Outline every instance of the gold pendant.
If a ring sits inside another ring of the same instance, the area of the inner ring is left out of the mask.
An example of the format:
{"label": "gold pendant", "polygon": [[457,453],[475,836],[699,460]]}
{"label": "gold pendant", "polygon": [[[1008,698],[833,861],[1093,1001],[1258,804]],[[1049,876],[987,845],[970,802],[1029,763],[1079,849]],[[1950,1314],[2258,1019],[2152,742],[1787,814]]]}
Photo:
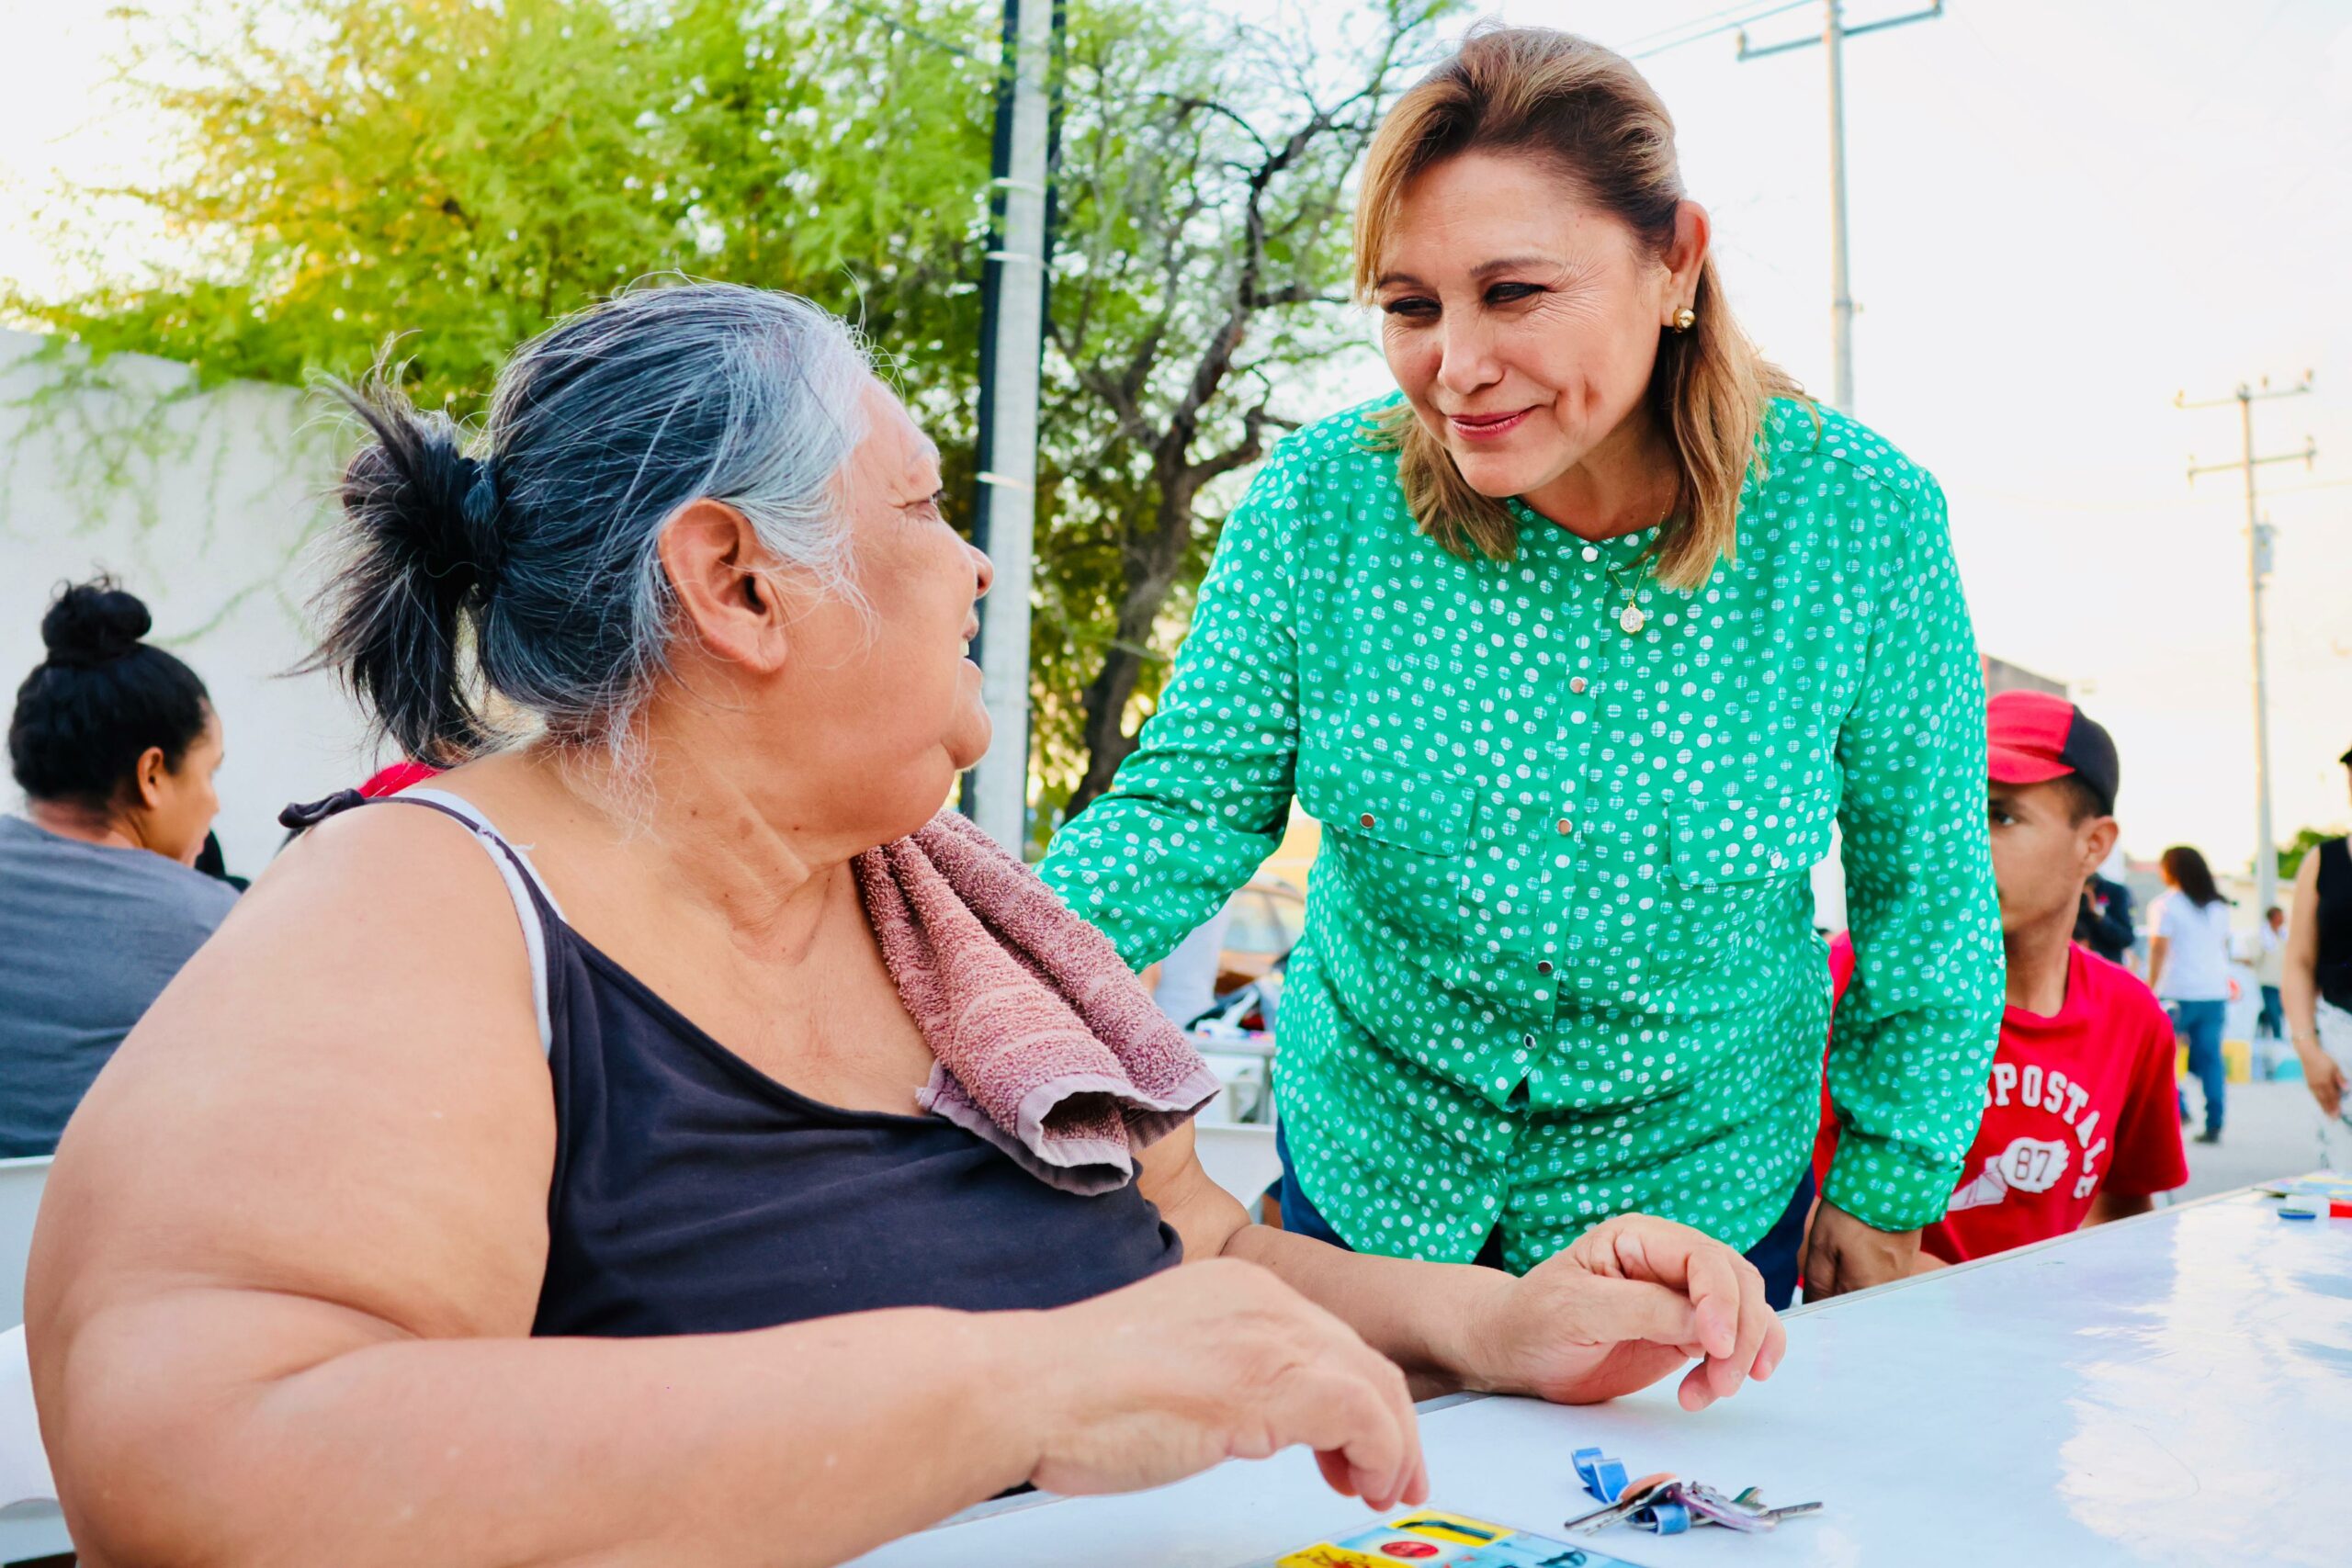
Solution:
{"label": "gold pendant", "polygon": [[1619,618],[1619,623],[1623,631],[1629,635],[1640,634],[1645,624],[1646,618],[1641,608],[1628,604]]}

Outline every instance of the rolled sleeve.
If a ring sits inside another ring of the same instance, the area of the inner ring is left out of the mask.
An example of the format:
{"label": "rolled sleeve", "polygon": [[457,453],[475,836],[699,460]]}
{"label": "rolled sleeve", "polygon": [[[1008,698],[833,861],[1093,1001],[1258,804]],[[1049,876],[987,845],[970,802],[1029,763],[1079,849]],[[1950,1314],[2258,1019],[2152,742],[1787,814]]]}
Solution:
{"label": "rolled sleeve", "polygon": [[1997,1041],[2005,982],[1998,910],[1987,842],[1985,708],[1980,664],[1951,547],[1944,498],[1931,479],[1922,479],[1906,537],[1888,552],[1861,691],[1838,741],[1846,790],[1840,814],[1856,972],[1837,1014],[1828,1066],[1829,1092],[1843,1131],[1825,1196],[1866,1224],[1888,1231],[1914,1230],[1940,1217],[1981,1117],[1984,1079]]}

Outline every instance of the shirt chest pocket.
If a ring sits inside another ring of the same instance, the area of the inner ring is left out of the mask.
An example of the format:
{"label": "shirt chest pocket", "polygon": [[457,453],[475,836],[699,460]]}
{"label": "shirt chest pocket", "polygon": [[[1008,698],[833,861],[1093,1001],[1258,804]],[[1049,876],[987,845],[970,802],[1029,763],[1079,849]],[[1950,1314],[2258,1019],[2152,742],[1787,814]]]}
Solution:
{"label": "shirt chest pocket", "polygon": [[1366,913],[1407,931],[1431,936],[1448,935],[1460,929],[1462,889],[1475,813],[1476,795],[1467,784],[1379,761],[1329,753],[1306,753],[1300,758],[1296,791],[1300,803],[1325,829],[1325,856],[1340,874],[1359,907]]}
{"label": "shirt chest pocket", "polygon": [[1669,855],[1673,882],[1686,889],[1732,891],[1777,884],[1806,875],[1830,851],[1836,803],[1829,792],[1817,791],[1693,797],[1671,807]]}

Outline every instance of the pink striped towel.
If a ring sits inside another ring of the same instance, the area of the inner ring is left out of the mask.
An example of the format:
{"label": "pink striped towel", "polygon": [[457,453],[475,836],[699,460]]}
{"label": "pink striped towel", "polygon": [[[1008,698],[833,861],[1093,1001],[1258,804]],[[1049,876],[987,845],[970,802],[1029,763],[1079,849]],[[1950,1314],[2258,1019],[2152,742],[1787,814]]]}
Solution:
{"label": "pink striped towel", "polygon": [[1220,1083],[1178,1027],[1162,1015],[1103,936],[1076,915],[1025,866],[958,813],[943,812],[916,834],[857,856],[854,865],[865,906],[899,991],[937,1061],[917,1104],[993,1143],[1033,1175],[1057,1188],[1086,1194],[1114,1190],[1134,1179],[1136,1153],[1187,1120],[1215,1095]]}

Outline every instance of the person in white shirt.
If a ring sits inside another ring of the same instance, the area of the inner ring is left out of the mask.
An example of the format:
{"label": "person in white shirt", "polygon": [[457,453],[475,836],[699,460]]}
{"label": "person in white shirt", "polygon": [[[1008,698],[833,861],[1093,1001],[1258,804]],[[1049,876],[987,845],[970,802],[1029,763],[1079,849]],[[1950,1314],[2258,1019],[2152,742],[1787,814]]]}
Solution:
{"label": "person in white shirt", "polygon": [[[2228,973],[2232,906],[2218,890],[2202,853],[2186,845],[2165,850],[2160,869],[2167,890],[2153,909],[2149,984],[2172,1014],[2175,1028],[2188,1042],[2189,1073],[2199,1080],[2204,1098],[2206,1123],[2195,1141],[2208,1145],[2219,1144],[2224,1117],[2225,1075],[2221,1044],[2232,983]],[[2181,1101],[2182,1121],[2187,1121],[2186,1097]]]}

